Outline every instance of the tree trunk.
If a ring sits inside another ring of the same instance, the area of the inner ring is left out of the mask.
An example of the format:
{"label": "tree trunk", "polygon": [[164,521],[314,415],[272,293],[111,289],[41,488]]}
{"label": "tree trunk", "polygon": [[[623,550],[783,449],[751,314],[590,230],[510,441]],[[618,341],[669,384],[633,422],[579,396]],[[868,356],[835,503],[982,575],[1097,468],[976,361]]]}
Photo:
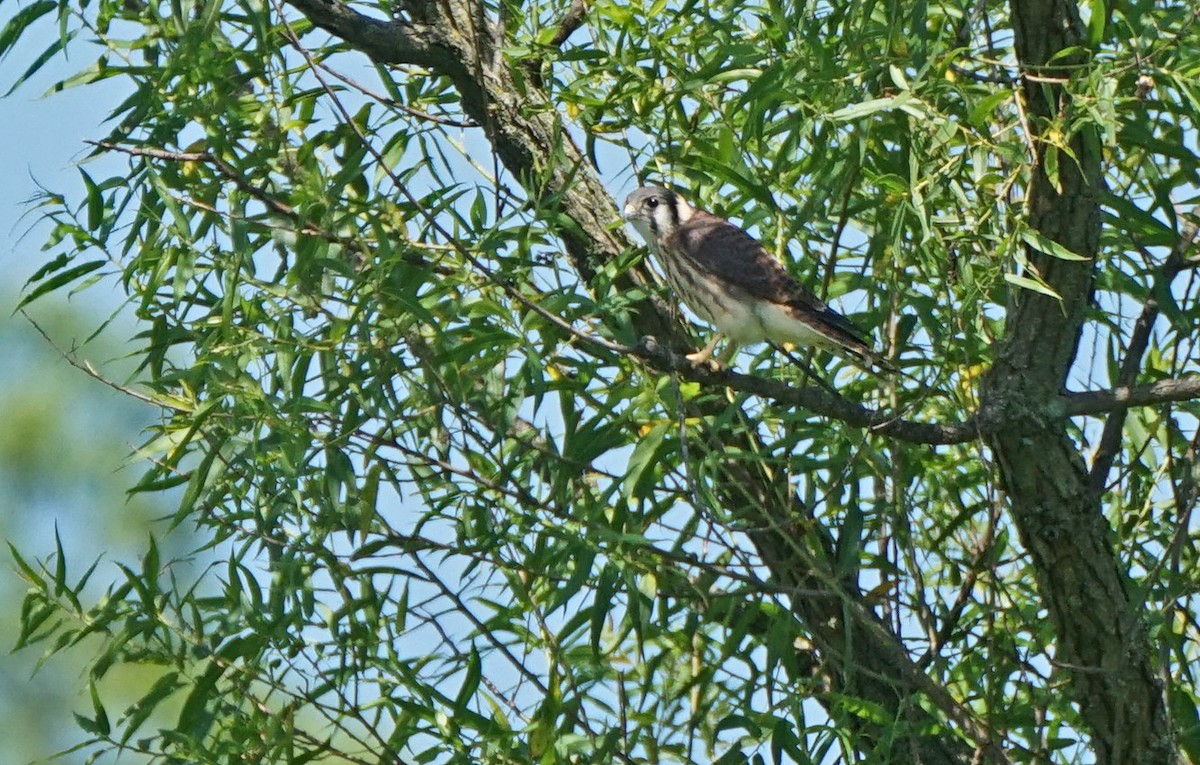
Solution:
{"label": "tree trunk", "polygon": [[[1027,247],[1028,261],[1061,300],[1027,290],[1017,292],[998,358],[985,383],[984,398],[1006,415],[988,442],[996,454],[1015,523],[1037,573],[1039,589],[1057,638],[1054,655],[1056,664],[1067,671],[1099,764],[1145,765],[1176,763],[1175,749],[1162,691],[1151,664],[1150,647],[1141,619],[1142,603],[1131,601],[1098,494],[1091,489],[1082,457],[1062,422],[1049,413],[1062,391],[1075,355],[1085,312],[1091,298],[1101,228],[1102,156],[1100,139],[1092,125],[1074,126],[1068,80],[1088,63],[1085,54],[1072,55],[1045,66],[1055,54],[1086,43],[1075,3],[1068,0],[1012,0],[1012,14],[1016,48],[1024,79],[1024,99],[1037,155],[1027,199],[1029,225],[1087,261],[1062,260]],[[1042,138],[1057,123],[1059,135],[1073,135],[1070,146],[1074,159]],[[1047,171],[1049,153],[1057,152],[1058,185]]]}

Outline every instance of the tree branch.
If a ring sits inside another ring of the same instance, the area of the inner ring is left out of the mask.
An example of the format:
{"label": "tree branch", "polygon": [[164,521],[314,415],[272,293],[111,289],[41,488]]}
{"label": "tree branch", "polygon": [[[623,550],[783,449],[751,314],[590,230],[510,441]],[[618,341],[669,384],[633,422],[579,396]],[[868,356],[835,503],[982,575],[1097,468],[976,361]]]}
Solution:
{"label": "tree branch", "polygon": [[[381,63],[417,63],[449,78],[460,93],[463,111],[482,128],[501,162],[523,185],[532,202],[561,210],[575,224],[558,229],[575,269],[585,281],[590,281],[606,262],[633,245],[627,235],[611,225],[619,216],[612,198],[566,130],[558,114],[541,90],[524,86],[503,57],[484,56],[475,38],[459,31],[471,29],[477,6],[466,0],[411,4],[421,22],[385,22],[358,13],[337,0],[286,0],[312,22]],[[654,300],[643,300],[634,306],[633,324],[638,332],[669,340],[672,347],[684,347],[687,340],[678,323]],[[614,288],[625,291],[645,288],[651,281],[645,272],[635,269],[616,277]]]}
{"label": "tree branch", "polygon": [[[825,678],[830,696],[863,698],[887,711],[900,725],[882,725],[872,716],[845,715],[840,718],[868,748],[876,754],[890,748],[900,754],[900,761],[936,765],[965,765],[969,763],[1009,763],[990,729],[913,663],[900,638],[883,623],[855,587],[844,585],[836,554],[823,542],[825,537],[810,508],[797,498],[780,496],[758,462],[745,463],[731,456],[722,463],[727,475],[717,485],[718,496],[726,504],[726,512],[748,525],[746,531],[775,582],[784,586],[790,593],[791,609],[816,647],[817,663],[814,671]],[[950,737],[917,731],[931,719],[912,699],[923,695],[977,745],[973,752]],[[722,439],[712,439],[712,448],[726,454],[729,445]],[[819,598],[801,594],[812,591],[823,593]]]}
{"label": "tree branch", "polygon": [[868,429],[877,434],[908,442],[935,445],[945,445],[969,442],[982,437],[981,423],[987,419],[974,415],[963,422],[946,424],[919,422],[905,419],[896,414],[871,409],[815,386],[796,387],[780,381],[738,372],[729,368],[716,368],[706,365],[696,365],[684,356],[663,347],[652,337],[644,337],[638,346],[628,349],[631,354],[644,360],[660,371],[678,373],[681,378],[708,387],[727,387],[736,391],[753,395],[790,407],[803,408],[849,425]]}
{"label": "tree branch", "polygon": [[[560,21],[554,35],[548,43],[552,48],[560,48],[566,41],[584,22],[588,8],[588,0],[575,0]],[[545,64],[545,59],[541,56],[523,61],[523,68],[538,89],[544,89],[545,83],[543,72]]]}
{"label": "tree branch", "polygon": [[588,0],[574,0],[560,22],[555,34],[549,44],[559,48],[584,22],[588,9]]}
{"label": "tree branch", "polygon": [[1168,379],[1142,386],[1120,386],[1110,390],[1068,393],[1065,397],[1065,414],[1069,417],[1100,414],[1106,412],[1124,412],[1127,408],[1190,400],[1200,398],[1200,374],[1181,378]]}
{"label": "tree branch", "polygon": [[[1154,278],[1154,285],[1135,324],[1126,353],[1117,376],[1117,386],[1122,387],[1132,386],[1141,368],[1142,360],[1152,334],[1153,328],[1160,311],[1157,296],[1160,290],[1168,290],[1175,277],[1189,265],[1187,254],[1197,235],[1197,222],[1200,218],[1200,204],[1192,209],[1190,217],[1186,218],[1178,240],[1163,265]],[[1113,463],[1120,449],[1127,408],[1116,408],[1106,422],[1094,456],[1089,478],[1092,489],[1098,493],[1104,490]]]}
{"label": "tree branch", "polygon": [[[931,445],[948,445],[965,443],[994,434],[1004,426],[1009,414],[1003,404],[988,403],[961,422],[941,423],[914,421],[889,412],[872,409],[816,386],[798,387],[776,380],[738,372],[733,369],[696,365],[683,355],[662,347],[652,337],[646,337],[636,346],[623,351],[645,361],[660,371],[677,373],[683,379],[709,387],[726,387],[789,407],[806,409],[816,414],[856,427],[867,429],[875,434],[907,442]],[[1200,375],[1160,381],[1149,385],[1090,391],[1068,392],[1042,409],[1048,422],[1060,422],[1071,417],[1090,416],[1125,408],[1200,399]]]}
{"label": "tree branch", "polygon": [[288,0],[290,4],[316,26],[344,40],[374,60],[385,64],[413,64],[430,68],[445,73],[462,70],[463,64],[450,49],[437,44],[440,38],[435,28],[398,20],[383,20],[355,11],[339,0]]}

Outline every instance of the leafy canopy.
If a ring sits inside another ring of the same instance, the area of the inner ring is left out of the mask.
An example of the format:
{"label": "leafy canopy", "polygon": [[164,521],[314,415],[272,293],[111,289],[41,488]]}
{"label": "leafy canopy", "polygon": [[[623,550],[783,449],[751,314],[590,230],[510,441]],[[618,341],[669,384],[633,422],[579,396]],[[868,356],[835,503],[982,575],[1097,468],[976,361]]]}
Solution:
{"label": "leafy canopy", "polygon": [[[1051,586],[1008,514],[994,450],[971,437],[941,448],[879,435],[844,417],[783,404],[745,382],[682,369],[638,343],[665,297],[606,197],[576,198],[598,177],[617,198],[645,180],[669,183],[755,232],[792,270],[874,335],[907,374],[883,380],[818,352],[807,360],[847,400],[909,421],[968,422],[1005,336],[1008,308],[1035,295],[1058,302],[1057,268],[1091,269],[1096,283],[1067,386],[1098,389],[1119,382],[1135,319],[1152,297],[1161,315],[1138,379],[1153,383],[1197,368],[1195,280],[1175,284],[1160,268],[1184,227],[1176,205],[1195,203],[1200,37],[1190,2],[1087,2],[1077,44],[1059,46],[1040,80],[1018,79],[1012,9],[999,3],[594,2],[573,20],[564,2],[285,4],[277,0],[36,0],[16,9],[0,36],[0,56],[19,39],[45,41],[43,54],[6,70],[15,89],[63,52],[92,62],[53,90],[118,79],[128,96],[108,114],[74,192],[40,200],[54,231],[23,301],[60,299],[66,288],[118,285],[141,328],[131,346],[141,365],[125,386],[163,411],[140,451],[147,467],[132,492],[177,492],[178,512],[159,529],[196,528],[204,544],[188,561],[163,560],[153,539],[139,564],[16,559],[30,584],[20,643],[60,652],[94,634],[104,641],[86,679],[91,707],[75,714],[93,753],[123,748],[160,762],[913,762],[970,761],[977,748],[993,761],[1078,762],[1099,734],[1073,696],[1038,583]],[[1196,552],[1187,528],[1194,501],[1195,403],[1130,411],[1101,508],[1161,678],[1179,747],[1200,759],[1196,701]],[[1102,236],[1087,253],[1031,224],[1027,202],[1037,179],[1065,195],[1084,146],[1103,153]],[[739,372],[807,391],[812,378],[769,348],[740,355]],[[125,662],[162,669],[143,696],[126,705],[105,697],[104,675]],[[1082,453],[1099,438],[1104,419],[1055,417]],[[686,351],[686,332],[675,324],[661,346]],[[99,598],[86,583],[113,579]],[[1030,109],[1030,92],[1055,108]]]}

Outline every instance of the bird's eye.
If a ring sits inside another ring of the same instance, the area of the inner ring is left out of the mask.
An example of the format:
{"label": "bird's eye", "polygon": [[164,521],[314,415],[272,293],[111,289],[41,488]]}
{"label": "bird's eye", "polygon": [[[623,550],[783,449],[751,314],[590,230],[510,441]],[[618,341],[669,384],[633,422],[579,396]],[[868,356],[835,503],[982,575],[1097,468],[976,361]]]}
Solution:
{"label": "bird's eye", "polygon": [[648,199],[646,203],[649,208],[653,209],[657,207],[660,201],[656,198],[652,197]]}

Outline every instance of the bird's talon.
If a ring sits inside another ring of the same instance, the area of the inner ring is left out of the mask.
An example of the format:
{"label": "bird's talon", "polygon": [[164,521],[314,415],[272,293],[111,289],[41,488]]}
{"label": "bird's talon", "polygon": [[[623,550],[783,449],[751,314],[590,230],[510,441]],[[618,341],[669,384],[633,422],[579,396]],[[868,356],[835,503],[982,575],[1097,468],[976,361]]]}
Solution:
{"label": "bird's talon", "polygon": [[688,354],[684,357],[694,366],[699,367],[707,367],[710,371],[717,372],[726,369],[726,365],[719,360],[713,357],[712,352],[706,353],[701,351]]}

